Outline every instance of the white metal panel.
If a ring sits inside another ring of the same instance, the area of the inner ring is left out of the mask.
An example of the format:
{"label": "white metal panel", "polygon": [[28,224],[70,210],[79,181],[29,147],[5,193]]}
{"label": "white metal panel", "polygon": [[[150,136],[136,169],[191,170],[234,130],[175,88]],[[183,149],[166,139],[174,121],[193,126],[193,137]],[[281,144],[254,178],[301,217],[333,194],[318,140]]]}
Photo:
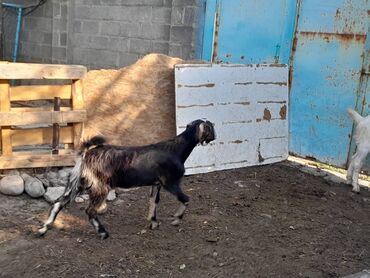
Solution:
{"label": "white metal panel", "polygon": [[193,174],[276,162],[284,160],[288,157],[288,67],[284,65],[243,65],[194,64],[190,65],[177,65],[175,69],[176,103],[176,114],[177,134],[181,133],[189,122],[198,119],[206,119],[214,123],[217,136],[216,140],[209,145],[196,147],[186,162],[186,174]]}

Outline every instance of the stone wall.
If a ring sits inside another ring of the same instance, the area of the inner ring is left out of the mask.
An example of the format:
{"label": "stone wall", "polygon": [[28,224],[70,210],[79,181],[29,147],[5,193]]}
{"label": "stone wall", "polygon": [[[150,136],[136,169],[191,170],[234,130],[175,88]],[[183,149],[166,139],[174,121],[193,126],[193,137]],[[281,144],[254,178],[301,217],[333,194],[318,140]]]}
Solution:
{"label": "stone wall", "polygon": [[[131,64],[148,53],[160,53],[185,59],[200,59],[201,43],[205,0],[49,0],[32,13],[24,17],[22,26],[21,41],[18,61],[33,62],[79,64],[86,65],[89,69],[110,68],[120,68]],[[15,15],[8,14],[9,19],[6,24],[5,41],[5,59],[10,61],[15,25]]]}

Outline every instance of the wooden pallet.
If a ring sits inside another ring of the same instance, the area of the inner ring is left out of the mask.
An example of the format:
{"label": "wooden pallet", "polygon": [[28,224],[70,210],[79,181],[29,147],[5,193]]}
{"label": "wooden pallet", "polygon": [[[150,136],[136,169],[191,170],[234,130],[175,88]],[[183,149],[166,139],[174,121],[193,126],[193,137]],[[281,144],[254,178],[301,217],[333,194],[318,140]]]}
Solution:
{"label": "wooden pallet", "polygon": [[[1,144],[0,169],[63,166],[73,165],[75,160],[74,148],[79,144],[82,135],[83,123],[86,119],[86,110],[84,110],[83,91],[82,80],[87,71],[85,67],[73,65],[55,65],[0,62],[0,110]],[[41,100],[52,100],[54,99],[70,100],[71,105],[67,107],[62,107],[56,111],[51,107],[14,107],[12,103],[17,102]],[[70,80],[69,85],[36,85],[10,86],[11,81],[19,79],[37,79]],[[46,144],[52,144],[54,140],[66,147],[62,150],[57,150],[52,153],[52,149],[39,151],[32,150],[22,151],[15,151],[14,147],[30,146]],[[54,138],[56,129],[58,137]],[[48,126],[46,127],[29,127],[34,126]]]}

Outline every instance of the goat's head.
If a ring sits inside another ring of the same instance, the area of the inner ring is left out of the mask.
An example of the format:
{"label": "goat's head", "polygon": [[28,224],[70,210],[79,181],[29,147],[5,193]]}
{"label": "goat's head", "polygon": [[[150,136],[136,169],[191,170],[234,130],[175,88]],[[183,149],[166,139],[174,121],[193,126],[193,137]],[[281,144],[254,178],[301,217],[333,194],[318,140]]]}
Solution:
{"label": "goat's head", "polygon": [[214,127],[214,124],[209,121],[197,120],[195,120],[187,125],[187,129],[190,128],[196,128],[196,138],[199,143],[203,145],[205,145],[216,139],[216,135]]}

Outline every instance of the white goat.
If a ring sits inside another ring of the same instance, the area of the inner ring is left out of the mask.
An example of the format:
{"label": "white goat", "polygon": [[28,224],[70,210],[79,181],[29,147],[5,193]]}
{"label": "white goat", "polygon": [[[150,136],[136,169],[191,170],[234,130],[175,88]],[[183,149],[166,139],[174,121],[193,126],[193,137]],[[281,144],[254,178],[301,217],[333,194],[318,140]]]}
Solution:
{"label": "white goat", "polygon": [[361,168],[365,159],[367,155],[370,151],[370,116],[363,117],[351,108],[348,108],[347,111],[349,115],[353,120],[356,127],[356,129],[354,137],[357,147],[356,153],[352,156],[347,172],[347,183],[352,184],[354,192],[359,192],[360,188],[358,183],[358,179]]}

